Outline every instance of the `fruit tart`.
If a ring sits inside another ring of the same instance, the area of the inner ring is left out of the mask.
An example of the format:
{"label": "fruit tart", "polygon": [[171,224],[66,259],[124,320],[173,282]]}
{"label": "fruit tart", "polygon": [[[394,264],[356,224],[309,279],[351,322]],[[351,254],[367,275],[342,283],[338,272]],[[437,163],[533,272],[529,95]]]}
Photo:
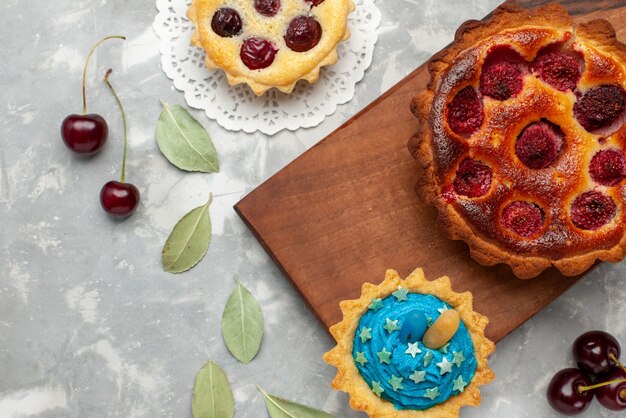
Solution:
{"label": "fruit tart", "polygon": [[611,25],[602,19],[576,25],[562,6],[552,4],[528,11],[512,5],[501,6],[486,22],[469,21],[460,27],[451,46],[433,57],[429,65],[431,80],[427,88],[414,97],[411,108],[421,124],[408,145],[410,152],[422,165],[424,172],[417,191],[438,210],[440,222],[451,237],[468,243],[472,257],[484,265],[507,263],[519,278],[532,278],[550,266],[556,266],[564,275],[576,275],[588,269],[597,259],[616,262],[624,257],[626,247],[624,178],[626,174],[624,151],[626,144],[626,46],[618,41]]}
{"label": "fruit tart", "polygon": [[193,45],[203,48],[206,52],[205,63],[208,68],[219,68],[224,70],[230,85],[247,83],[256,95],[261,95],[273,87],[285,93],[290,93],[298,80],[303,79],[313,84],[318,80],[321,67],[338,61],[337,47],[338,43],[349,38],[350,34],[346,18],[355,6],[351,0],[193,0],[186,14],[196,27],[191,40]]}
{"label": "fruit tart", "polygon": [[487,383],[495,377],[487,364],[487,358],[495,349],[495,345],[483,335],[488,318],[473,311],[471,293],[455,293],[447,276],[431,281],[425,279],[422,269],[417,269],[403,281],[395,271],[388,269],[384,281],[379,285],[364,283],[360,299],[340,302],[343,320],[329,329],[338,344],[324,355],[324,360],[338,369],[332,384],[333,388],[349,393],[352,408],[366,412],[370,417],[385,418],[458,417],[460,408],[467,405],[477,406],[480,402],[479,386]]}

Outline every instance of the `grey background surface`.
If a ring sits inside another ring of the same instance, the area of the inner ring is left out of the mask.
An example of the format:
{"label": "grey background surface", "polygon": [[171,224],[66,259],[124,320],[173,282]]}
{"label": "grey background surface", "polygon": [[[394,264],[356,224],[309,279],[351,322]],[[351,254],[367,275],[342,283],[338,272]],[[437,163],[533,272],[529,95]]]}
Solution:
{"label": "grey background surface", "polygon": [[[183,105],[183,97],[159,68],[158,41],[150,26],[156,13],[153,1],[96,0],[88,1],[1,0],[0,97],[0,247],[0,417],[191,417],[191,398],[194,375],[209,358],[218,362],[229,375],[237,404],[236,417],[266,417],[258,385],[275,394],[327,410],[339,417],[364,417],[348,408],[347,396],[329,389],[334,370],[323,363],[321,355],[333,346],[331,339],[231,208],[234,203],[357,112],[452,40],[454,30],[463,20],[485,16],[499,1],[423,0],[377,0],[383,18],[371,68],[356,89],[356,97],[318,127],[269,136],[227,132],[200,112],[193,112],[213,137],[223,165],[220,173],[211,175],[183,173],[166,162],[156,147],[153,130],[160,111],[159,98]],[[624,263],[602,265],[570,291],[501,342],[490,362],[498,378],[484,389],[481,408],[464,408],[461,417],[553,417],[543,395],[553,372],[571,365],[570,344],[583,331],[601,327],[626,342],[623,276]],[[249,365],[241,365],[228,354],[220,334],[220,317],[236,273],[259,300],[266,318],[266,335],[259,356]],[[112,33],[126,34],[129,41],[105,44],[94,57],[89,74],[89,109],[106,117],[112,132],[103,152],[91,159],[76,158],[62,144],[58,127],[67,114],[81,111],[80,82],[83,61],[93,41]],[[210,207],[215,233],[207,256],[196,268],[182,275],[165,274],[160,267],[160,250],[171,228],[184,213],[204,202],[211,191],[219,196]],[[115,69],[111,79],[126,107],[131,128],[127,180],[139,186],[143,198],[138,213],[121,223],[109,219],[100,208],[97,194],[104,183],[119,176],[121,156],[121,118],[112,98],[99,78],[107,67]],[[594,404],[585,417],[618,417]]]}

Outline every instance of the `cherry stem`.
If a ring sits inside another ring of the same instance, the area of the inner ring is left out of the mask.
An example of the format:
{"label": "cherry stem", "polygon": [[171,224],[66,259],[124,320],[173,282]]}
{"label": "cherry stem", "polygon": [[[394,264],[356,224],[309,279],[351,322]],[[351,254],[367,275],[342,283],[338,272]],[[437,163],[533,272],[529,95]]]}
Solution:
{"label": "cherry stem", "polygon": [[626,382],[626,379],[615,379],[617,380],[613,380],[592,385],[588,386],[584,386],[582,385],[578,386],[578,390],[579,392],[583,392],[601,387],[610,385],[612,384]]}
{"label": "cherry stem", "polygon": [[241,194],[245,192],[246,191],[238,191],[234,192],[231,192],[219,194],[216,194],[212,197],[219,198],[223,197],[237,194]]}
{"label": "cherry stem", "polygon": [[111,35],[113,36],[108,36],[102,39],[95,44],[91,49],[86,60],[83,72],[82,85],[83,109],[83,115],[87,114],[86,95],[86,90],[85,86],[86,82],[86,74],[89,62],[94,52],[99,45],[105,41],[111,39],[120,39],[124,40],[127,39],[123,36],[117,35]]}
{"label": "cherry stem", "polygon": [[625,372],[626,372],[626,368],[613,353],[609,353],[609,359],[615,363]]}
{"label": "cherry stem", "polygon": [[108,69],[106,72],[103,80],[107,85],[115,98],[119,107],[121,111],[123,123],[124,144],[123,147],[123,156],[122,167],[121,182],[124,183],[125,181],[125,173],[127,150],[127,125],[125,113],[124,109],[120,100],[115,90],[111,84],[108,78],[111,73],[112,73],[112,69]]}

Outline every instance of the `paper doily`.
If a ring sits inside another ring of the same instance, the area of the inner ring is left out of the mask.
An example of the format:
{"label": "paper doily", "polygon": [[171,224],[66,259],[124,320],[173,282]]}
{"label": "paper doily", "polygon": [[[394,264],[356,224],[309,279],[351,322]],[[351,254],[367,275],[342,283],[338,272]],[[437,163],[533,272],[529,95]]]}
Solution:
{"label": "paper doily", "polygon": [[258,98],[247,85],[229,86],[222,70],[208,70],[204,65],[204,50],[189,45],[194,25],[185,17],[190,0],[155,0],[159,11],[152,26],[160,40],[159,45],[162,67],[167,76],[172,79],[176,88],[182,91],[189,106],[205,110],[208,117],[215,120],[226,129],[234,131],[242,130],[249,133],[259,131],[270,135],[284,129],[295,130],[301,127],[311,127],[320,124],[326,116],[333,114],[339,105],[352,100],[356,83],[362,79],[365,71],[371,64],[373,49],[377,39],[376,30],[381,20],[380,12],[372,0],[355,0],[356,10],[348,16],[351,38],[338,46],[339,62],[322,68],[318,82],[314,84],[301,80],[290,95],[272,89]]}

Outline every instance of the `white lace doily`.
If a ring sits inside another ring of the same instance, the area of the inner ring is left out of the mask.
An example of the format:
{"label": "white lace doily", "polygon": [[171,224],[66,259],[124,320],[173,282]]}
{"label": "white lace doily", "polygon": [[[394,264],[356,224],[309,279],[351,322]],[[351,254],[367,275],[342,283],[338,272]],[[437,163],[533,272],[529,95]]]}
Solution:
{"label": "white lace doily", "polygon": [[194,25],[185,17],[190,0],[155,0],[159,12],[152,27],[160,39],[159,48],[162,55],[162,67],[167,76],[172,79],[176,88],[182,91],[189,106],[205,110],[208,117],[217,121],[220,125],[229,130],[250,132],[259,131],[270,135],[284,129],[294,130],[299,128],[317,126],[327,116],[335,112],[338,105],[352,100],[356,83],[362,79],[365,71],[371,64],[373,50],[377,37],[376,31],[381,19],[380,12],[371,0],[356,0],[356,10],[349,15],[350,39],[340,44],[338,50],[340,58],[337,64],[322,68],[319,81],[313,85],[303,80],[299,82],[292,93],[288,95],[272,89],[259,98],[245,85],[229,86],[222,70],[209,70],[204,65],[204,50],[189,45]]}

